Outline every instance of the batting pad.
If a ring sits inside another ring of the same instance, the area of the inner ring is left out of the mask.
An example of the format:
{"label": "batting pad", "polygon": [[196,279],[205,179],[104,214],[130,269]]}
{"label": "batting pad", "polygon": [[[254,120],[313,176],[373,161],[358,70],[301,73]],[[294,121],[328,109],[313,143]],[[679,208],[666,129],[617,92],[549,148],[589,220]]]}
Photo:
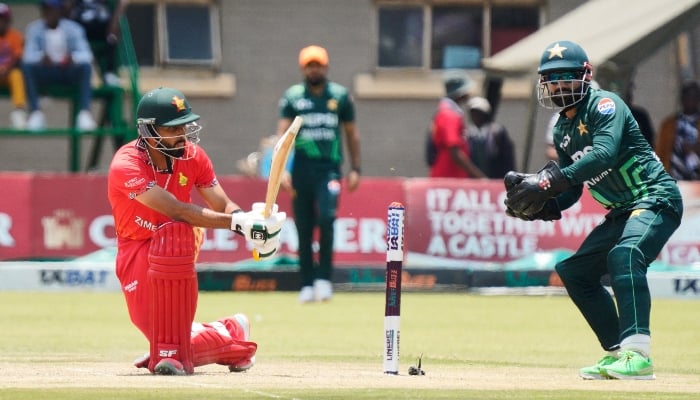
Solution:
{"label": "batting pad", "polygon": [[192,325],[192,344],[194,355],[193,361],[195,367],[214,363],[224,365],[236,365],[248,361],[255,355],[257,348],[257,344],[253,342],[247,341],[236,330],[241,328],[232,328],[237,323],[232,318],[228,318],[206,324],[200,324],[196,323]]}
{"label": "batting pad", "polygon": [[195,253],[195,237],[191,226],[185,223],[173,222],[162,225],[154,234],[149,251],[149,261],[148,282],[151,294],[150,301],[152,324],[150,343],[150,353],[149,370],[153,372],[155,366],[163,358],[171,358],[179,360],[188,374],[192,374],[194,370],[191,341],[190,343],[191,328],[196,309],[198,290],[196,273],[194,265]]}

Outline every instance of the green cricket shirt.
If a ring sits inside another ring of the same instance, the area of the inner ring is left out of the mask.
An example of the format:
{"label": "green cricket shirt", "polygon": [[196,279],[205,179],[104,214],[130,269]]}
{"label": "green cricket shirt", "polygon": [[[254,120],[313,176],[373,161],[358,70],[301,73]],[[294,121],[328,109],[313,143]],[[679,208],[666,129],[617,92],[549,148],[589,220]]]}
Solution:
{"label": "green cricket shirt", "polygon": [[559,196],[560,206],[564,209],[572,205],[580,195],[581,185],[586,184],[593,198],[607,209],[631,209],[645,200],[653,198],[680,199],[674,179],[665,172],[662,164],[643,136],[630,110],[621,98],[614,93],[591,88],[583,100],[576,105],[576,115],[570,120],[562,113],[553,130],[554,145],[559,156],[559,164],[564,175],[573,186],[578,186],[578,196]]}
{"label": "green cricket shirt", "polygon": [[280,101],[280,117],[292,119],[299,114],[304,120],[295,142],[295,163],[310,161],[340,165],[343,157],[341,127],[344,122],[353,122],[355,117],[354,104],[346,88],[334,82],[327,82],[324,92],[319,96],[314,96],[303,83],[296,84],[287,89]]}

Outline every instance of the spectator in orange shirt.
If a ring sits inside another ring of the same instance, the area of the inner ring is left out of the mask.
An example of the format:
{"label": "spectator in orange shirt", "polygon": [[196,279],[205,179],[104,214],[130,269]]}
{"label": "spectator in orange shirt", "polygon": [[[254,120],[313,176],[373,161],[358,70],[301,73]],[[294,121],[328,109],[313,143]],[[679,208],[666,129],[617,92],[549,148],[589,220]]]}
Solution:
{"label": "spectator in orange shirt", "polygon": [[10,7],[4,3],[0,3],[0,85],[9,88],[11,99],[15,109],[10,113],[10,123],[13,128],[18,129],[24,129],[26,125],[26,96],[23,76],[19,64],[21,60],[23,51],[23,34],[18,30],[11,27],[12,21],[12,15]]}

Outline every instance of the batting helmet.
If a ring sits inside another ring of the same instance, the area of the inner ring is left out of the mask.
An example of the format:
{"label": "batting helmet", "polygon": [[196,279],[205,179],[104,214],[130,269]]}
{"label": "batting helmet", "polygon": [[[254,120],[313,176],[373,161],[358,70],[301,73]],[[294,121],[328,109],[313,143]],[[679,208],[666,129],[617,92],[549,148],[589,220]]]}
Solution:
{"label": "batting helmet", "polygon": [[540,75],[538,86],[538,99],[541,105],[547,108],[554,108],[569,107],[579,102],[587,93],[591,85],[593,68],[589,61],[589,57],[582,47],[572,41],[558,41],[549,45],[542,54],[538,71]]}
{"label": "batting helmet", "polygon": [[154,125],[159,126],[175,126],[189,123],[198,120],[200,116],[193,113],[189,104],[183,93],[177,89],[164,87],[160,87],[150,91],[143,96],[139,102],[137,108],[137,120],[151,120]]}
{"label": "batting helmet", "polygon": [[195,151],[186,151],[187,144],[176,147],[168,147],[162,140],[157,128],[158,126],[169,127],[186,126],[184,136],[186,141],[195,144],[199,142],[199,132],[202,128],[195,122],[201,117],[192,112],[190,105],[182,92],[174,88],[160,87],[147,92],[140,100],[137,107],[137,124],[139,135],[143,138],[150,138],[157,139],[156,144],[152,147],[173,158],[188,159],[194,156]]}

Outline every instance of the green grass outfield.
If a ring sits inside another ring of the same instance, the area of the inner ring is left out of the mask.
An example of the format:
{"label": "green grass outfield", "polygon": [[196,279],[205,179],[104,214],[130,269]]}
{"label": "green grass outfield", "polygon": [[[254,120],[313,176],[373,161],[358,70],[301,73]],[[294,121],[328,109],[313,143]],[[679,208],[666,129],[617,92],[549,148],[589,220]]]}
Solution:
{"label": "green grass outfield", "polygon": [[[489,296],[404,292],[402,299],[400,376],[382,374],[384,293],[337,293],[330,303],[299,305],[295,293],[201,293],[196,321],[207,322],[235,312],[245,312],[252,320],[252,339],[258,343],[257,365],[245,374],[230,374],[224,366],[215,365],[198,368],[194,376],[178,377],[153,376],[130,365],[133,359],[147,351],[147,342],[129,321],[121,293],[34,293],[0,292],[0,399],[293,399],[530,399],[700,399],[700,303],[687,300],[654,300],[652,308],[652,346],[657,378],[653,381],[584,381],[577,376],[578,368],[596,361],[602,354],[595,338],[569,299],[564,296]],[[408,376],[406,371],[422,353],[425,376]]]}

